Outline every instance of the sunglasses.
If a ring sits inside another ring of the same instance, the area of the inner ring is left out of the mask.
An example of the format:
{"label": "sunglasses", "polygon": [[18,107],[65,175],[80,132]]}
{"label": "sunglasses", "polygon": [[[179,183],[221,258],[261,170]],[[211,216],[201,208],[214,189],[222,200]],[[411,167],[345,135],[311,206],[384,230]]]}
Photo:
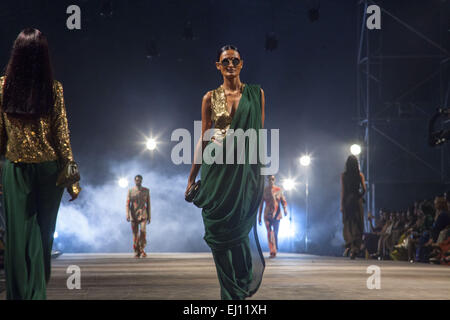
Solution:
{"label": "sunglasses", "polygon": [[230,64],[234,64],[232,65],[235,66],[235,67],[239,65],[241,61],[239,58],[225,58],[220,62],[222,66],[226,67],[230,65]]}

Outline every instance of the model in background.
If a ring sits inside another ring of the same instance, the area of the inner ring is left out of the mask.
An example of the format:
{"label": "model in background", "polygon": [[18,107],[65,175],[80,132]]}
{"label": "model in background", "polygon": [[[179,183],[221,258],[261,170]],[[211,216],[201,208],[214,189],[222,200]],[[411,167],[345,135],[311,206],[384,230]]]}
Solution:
{"label": "model in background", "polygon": [[[47,40],[39,30],[28,28],[20,33],[15,41],[5,76],[0,78],[0,149],[6,160],[3,166],[2,178],[6,227],[5,265],[7,299],[46,299],[46,285],[50,278],[51,264],[51,252],[58,210],[64,189],[56,186],[56,182],[60,169],[73,158],[69,136],[69,132],[63,95],[63,88],[60,82],[53,80]],[[67,189],[73,200],[77,198],[80,191],[79,183],[75,183]]]}
{"label": "model in background", "polygon": [[345,171],[341,176],[341,208],[343,223],[343,235],[345,243],[345,249],[344,256],[348,256],[350,254],[351,259],[355,259],[359,253],[361,246],[364,227],[363,197],[366,191],[364,175],[360,172],[358,160],[355,155],[350,155],[347,160],[345,166]]}
{"label": "model in background", "polygon": [[146,225],[150,223],[151,219],[150,193],[149,189],[142,186],[142,182],[143,178],[140,174],[135,177],[135,187],[131,188],[128,192],[126,207],[126,218],[129,223],[130,221],[133,235],[133,248],[136,258],[142,257],[146,257],[145,247],[147,242],[146,239]]}
{"label": "model in background", "polygon": [[[259,248],[258,258],[252,261],[249,233],[256,224],[257,210],[262,198],[264,184],[259,158],[256,164],[251,164],[246,161],[242,164],[237,164],[237,147],[235,143],[234,162],[228,165],[224,160],[223,164],[215,163],[209,164],[204,161],[201,165],[194,161],[188,180],[186,192],[193,185],[201,166],[201,186],[193,202],[201,208],[205,229],[205,240],[212,251],[220,284],[222,299],[245,299],[256,292],[261,282],[264,268],[264,260]],[[202,139],[207,130],[213,128],[214,133],[209,141],[200,140],[197,146],[195,159],[201,154],[208,144],[216,143],[220,146],[226,145],[225,141],[229,129],[255,130],[257,135],[264,124],[264,94],[259,85],[246,84],[242,83],[239,76],[244,63],[240,53],[235,46],[224,46],[218,51],[216,66],[223,76],[223,84],[216,89],[206,93],[202,102]],[[246,160],[255,155],[248,143],[241,149]],[[219,148],[215,155],[217,158],[221,153],[226,160],[226,148]]]}
{"label": "model in background", "polygon": [[282,217],[281,210],[281,206],[283,206],[284,214],[286,217],[287,213],[287,203],[281,188],[275,185],[275,176],[271,175],[268,178],[268,186],[264,190],[263,200],[261,203],[259,210],[258,223],[262,224],[261,217],[264,204],[265,204],[264,215],[264,221],[267,231],[269,248],[270,252],[270,257],[275,258],[278,250],[278,233],[280,221]]}

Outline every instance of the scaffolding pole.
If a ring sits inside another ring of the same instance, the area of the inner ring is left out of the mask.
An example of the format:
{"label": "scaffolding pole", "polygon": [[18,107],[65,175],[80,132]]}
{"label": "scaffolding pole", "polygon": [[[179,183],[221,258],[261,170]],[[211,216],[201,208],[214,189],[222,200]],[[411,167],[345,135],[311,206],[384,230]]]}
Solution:
{"label": "scaffolding pole", "polygon": [[[426,84],[439,78],[440,84],[440,105],[433,108],[448,107],[448,98],[450,87],[450,81],[447,85],[449,71],[450,53],[444,43],[444,38],[448,36],[448,30],[442,31],[447,18],[441,6],[439,22],[440,32],[439,40],[433,40],[409,24],[392,13],[382,5],[382,1],[364,0],[357,0],[357,30],[358,44],[356,58],[357,56],[357,114],[358,124],[363,134],[363,152],[360,159],[361,169],[366,179],[367,196],[365,204],[365,218],[370,211],[373,215],[378,205],[375,196],[376,177],[378,164],[372,163],[374,149],[372,136],[374,132],[386,142],[395,145],[398,149],[407,154],[412,160],[417,161],[437,174],[441,183],[449,183],[450,177],[447,176],[449,158],[447,146],[443,146],[441,150],[440,163],[440,168],[438,168],[403,145],[398,139],[385,133],[381,127],[374,125],[393,120],[382,115],[392,107],[392,103],[378,111],[373,95],[376,88],[380,94],[383,87],[383,78],[381,74],[384,60],[422,61],[434,59],[439,62],[439,67],[428,75],[400,94],[394,101],[397,101],[411,95]],[[379,30],[370,30],[366,27],[367,15],[367,8],[371,5],[377,5],[381,8],[382,19],[392,19],[395,24],[421,39],[437,52],[424,54],[416,53],[398,53],[388,50],[389,54],[383,55],[382,45],[383,27]],[[375,36],[380,36],[380,43],[378,48],[373,49]],[[393,179],[392,183],[402,183]],[[436,5],[445,6],[444,2]],[[433,114],[435,110],[427,110]],[[366,219],[366,229],[368,225]],[[406,179],[410,181],[415,179]]]}

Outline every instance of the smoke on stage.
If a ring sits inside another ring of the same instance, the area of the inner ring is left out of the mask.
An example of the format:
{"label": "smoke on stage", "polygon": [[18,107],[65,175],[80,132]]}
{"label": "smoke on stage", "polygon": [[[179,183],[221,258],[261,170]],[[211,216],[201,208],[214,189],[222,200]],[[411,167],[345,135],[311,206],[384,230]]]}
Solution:
{"label": "smoke on stage", "polygon": [[131,224],[126,221],[126,202],[127,192],[134,184],[134,176],[139,173],[144,177],[143,185],[150,188],[151,200],[151,223],[147,229],[148,251],[168,252],[203,251],[209,250],[202,238],[204,232],[200,209],[184,201],[184,193],[188,178],[184,175],[168,175],[150,170],[143,170],[138,163],[132,162],[111,165],[110,172],[122,172],[121,177],[126,177],[129,184],[127,188],[120,187],[116,181],[120,178],[111,173],[112,180],[96,186],[87,179],[82,180],[83,191],[79,199],[73,202],[62,201],[60,209],[56,229],[58,237],[55,241],[55,247],[66,252],[131,252],[132,244]]}

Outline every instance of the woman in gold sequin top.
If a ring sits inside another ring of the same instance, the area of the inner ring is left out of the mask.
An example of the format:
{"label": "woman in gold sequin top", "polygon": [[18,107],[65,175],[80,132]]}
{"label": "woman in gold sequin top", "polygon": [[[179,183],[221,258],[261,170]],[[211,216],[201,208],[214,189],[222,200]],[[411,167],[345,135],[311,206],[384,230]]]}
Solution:
{"label": "woman in gold sequin top", "polygon": [[[58,210],[64,189],[56,186],[57,175],[67,161],[73,160],[61,82],[53,80],[47,40],[39,30],[28,28],[20,33],[15,41],[5,76],[0,78],[0,153],[6,157],[2,171],[2,178],[7,235],[6,236],[5,261],[7,299],[46,299],[46,285],[50,278],[52,244]],[[72,200],[76,199],[81,189],[77,183],[68,188]]]}

